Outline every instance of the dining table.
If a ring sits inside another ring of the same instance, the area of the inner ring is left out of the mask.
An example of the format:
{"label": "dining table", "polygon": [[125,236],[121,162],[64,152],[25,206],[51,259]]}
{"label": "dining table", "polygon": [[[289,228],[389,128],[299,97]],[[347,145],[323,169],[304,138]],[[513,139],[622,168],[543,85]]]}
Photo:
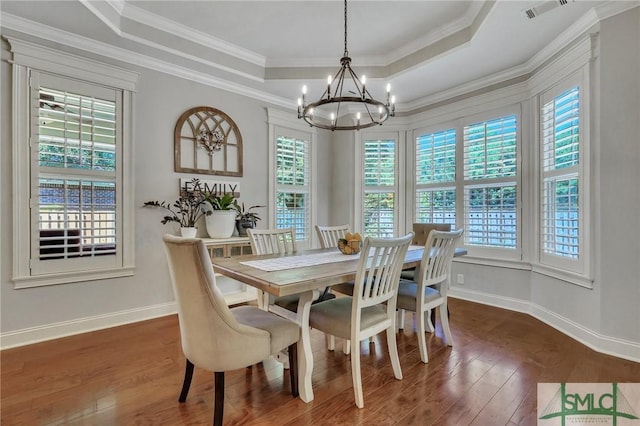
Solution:
{"label": "dining table", "polygon": [[[299,294],[299,299],[296,319],[301,328],[301,350],[298,350],[299,396],[305,402],[311,402],[314,398],[312,384],[313,360],[309,322],[309,315],[312,302],[317,299],[321,291],[328,287],[355,279],[360,255],[344,255],[336,248],[303,250],[285,254],[251,255],[211,258],[214,271],[278,297]],[[406,254],[403,269],[417,268],[422,260],[424,246],[411,245]],[[456,248],[455,256],[466,255],[466,249]]]}

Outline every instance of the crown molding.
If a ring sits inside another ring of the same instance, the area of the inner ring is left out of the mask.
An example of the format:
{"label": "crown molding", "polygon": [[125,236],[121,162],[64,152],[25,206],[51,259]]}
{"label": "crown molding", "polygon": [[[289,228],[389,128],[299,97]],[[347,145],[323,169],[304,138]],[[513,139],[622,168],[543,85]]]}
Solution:
{"label": "crown molding", "polygon": [[402,104],[401,111],[409,114],[413,114],[419,110],[427,107],[436,103],[445,101],[477,91],[486,87],[502,83],[520,77],[529,73],[529,69],[526,65],[522,65],[497,73],[491,75],[491,76],[479,79],[460,85],[455,86],[454,88],[445,90],[409,103]]}
{"label": "crown molding", "polygon": [[210,74],[194,70],[188,67],[169,62],[88,38],[3,12],[0,16],[4,28],[16,31],[65,46],[108,58],[160,72],[221,89],[250,98],[291,109],[296,102],[292,100],[280,97],[234,82],[213,76]]}
{"label": "crown molding", "polygon": [[488,14],[481,15],[484,5],[489,4],[493,5],[494,1],[473,1],[470,5],[465,14],[465,15],[446,25],[439,27],[423,36],[405,45],[382,57],[378,64],[380,66],[388,66],[396,62],[401,61],[426,47],[439,42],[444,39],[461,31],[468,29],[471,34],[470,38],[473,38],[480,25],[478,24],[474,30],[474,22],[479,18],[483,21],[487,18]]}
{"label": "crown molding", "polygon": [[607,18],[640,6],[637,2],[608,2],[594,10],[590,10],[540,51],[525,63],[496,74],[492,74],[490,77],[478,79],[432,95],[418,100],[414,102],[398,105],[397,111],[405,113],[412,114],[430,105],[470,93],[483,88],[533,73],[556,55],[578,40],[595,25]]}
{"label": "crown molding", "polygon": [[[123,0],[103,2],[102,4],[117,13],[118,19],[96,6],[96,2],[88,0],[79,0],[86,8],[94,14],[118,35],[139,42],[141,38],[135,35],[122,30],[123,19],[147,26],[163,32],[173,37],[177,37],[200,45],[252,64],[264,67],[266,63],[265,57],[247,49],[226,41],[209,35],[135,6]],[[162,45],[157,45],[153,47],[164,50]]]}

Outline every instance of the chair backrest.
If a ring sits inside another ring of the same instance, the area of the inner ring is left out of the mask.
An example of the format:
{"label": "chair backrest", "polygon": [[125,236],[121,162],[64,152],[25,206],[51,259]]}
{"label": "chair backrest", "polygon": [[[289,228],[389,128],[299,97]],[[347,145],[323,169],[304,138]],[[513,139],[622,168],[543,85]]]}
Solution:
{"label": "chair backrest", "polygon": [[320,242],[321,248],[334,248],[338,246],[338,240],[345,237],[345,235],[349,232],[349,225],[344,225],[330,226],[326,226],[316,225],[316,229],[318,236]]}
{"label": "chair backrest", "polygon": [[[448,232],[432,230],[427,239],[416,282],[424,288],[424,287],[441,283],[449,279],[450,270],[455,249],[463,233],[463,229],[460,229]],[[441,294],[445,294],[447,290],[446,285],[440,287]]]}
{"label": "chair backrest", "polygon": [[352,324],[354,319],[359,319],[360,315],[359,311],[363,308],[387,302],[388,307],[394,312],[396,303],[400,273],[408,248],[413,237],[413,232],[402,237],[385,239],[366,237],[360,255],[354,286],[352,309]]}
{"label": "chair backrest", "polygon": [[238,323],[228,307],[222,294],[216,285],[216,279],[208,252],[202,240],[195,238],[183,238],[165,234],[163,239],[177,306],[182,346],[185,356],[196,366],[212,371],[223,371],[241,368],[267,358],[270,354],[269,345],[270,338],[268,332]]}
{"label": "chair backrest", "polygon": [[296,251],[295,231],[294,228],[282,228],[280,229],[247,229],[247,233],[249,237],[252,250],[252,253],[256,255],[275,254],[282,254],[294,252]]}
{"label": "chair backrest", "polygon": [[413,223],[413,231],[415,235],[412,244],[424,246],[425,245],[430,232],[430,231],[434,230],[441,231],[451,231],[451,224],[445,223]]}

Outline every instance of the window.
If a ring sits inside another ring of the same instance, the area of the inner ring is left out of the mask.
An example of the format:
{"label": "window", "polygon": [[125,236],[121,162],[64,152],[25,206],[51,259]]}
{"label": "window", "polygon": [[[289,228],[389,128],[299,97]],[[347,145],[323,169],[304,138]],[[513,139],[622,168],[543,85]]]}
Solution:
{"label": "window", "polygon": [[[131,93],[138,75],[128,71],[46,49],[11,40],[15,60],[14,75],[14,163],[17,167],[14,182],[14,191],[17,195],[14,208],[14,241],[15,257],[13,278],[16,288],[81,281],[133,274],[132,193],[124,194],[124,188],[131,176],[131,164],[124,156],[130,157],[131,147],[130,135]],[[43,62],[50,71],[38,69]],[[120,86],[114,84],[120,77],[123,81]]]}
{"label": "window", "polygon": [[540,255],[542,263],[571,270],[577,272],[581,272],[583,218],[581,164],[580,99],[580,89],[577,85],[564,90],[558,89],[546,93],[542,98],[540,116],[541,160],[541,212],[540,235]]}
{"label": "window", "polygon": [[415,201],[416,210],[415,215],[415,221],[425,223],[450,223],[454,228],[456,223],[456,193],[455,189],[456,169],[456,133],[454,128],[444,131],[422,135],[416,138],[415,155],[416,184]]}
{"label": "window", "polygon": [[519,245],[518,241],[517,210],[518,205],[517,186],[518,173],[517,168],[517,122],[515,114],[465,126],[463,142],[464,148],[464,209],[465,245],[499,249],[516,250]]}
{"label": "window", "polygon": [[[93,90],[93,94],[82,94],[53,88],[72,87],[74,82],[40,73],[38,78],[32,78],[32,99],[38,99],[37,118],[37,129],[32,139],[37,141],[37,152],[32,159],[32,166],[38,178],[32,180],[31,194],[37,194],[37,203],[33,208],[33,229],[39,232],[31,238],[39,242],[32,246],[31,268],[33,274],[74,270],[79,267],[68,259],[85,260],[102,256],[117,257],[116,230],[119,222],[116,213],[117,129],[121,124],[117,113],[116,92],[112,90]],[[98,259],[109,267],[113,262],[105,257]],[[34,88],[36,80],[40,84]]]}
{"label": "window", "polygon": [[278,136],[276,140],[276,228],[294,227],[297,240],[310,240],[310,171],[309,167],[310,151],[310,145],[308,141],[286,136]]}
{"label": "window", "polygon": [[395,236],[397,219],[396,200],[397,196],[396,171],[396,141],[392,139],[381,139],[377,140],[365,140],[363,146],[363,214],[364,234],[368,236],[385,238]]}

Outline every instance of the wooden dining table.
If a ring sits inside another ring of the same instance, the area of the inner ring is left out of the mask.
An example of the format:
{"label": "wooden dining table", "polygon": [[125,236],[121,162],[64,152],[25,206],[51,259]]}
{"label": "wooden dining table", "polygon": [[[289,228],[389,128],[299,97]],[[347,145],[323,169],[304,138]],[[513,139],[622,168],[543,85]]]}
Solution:
{"label": "wooden dining table", "polygon": [[[342,255],[337,248],[305,250],[287,254],[255,255],[247,255],[224,258],[213,258],[212,262],[215,272],[232,278],[278,297],[296,294],[300,294],[297,312],[297,322],[301,327],[301,350],[298,350],[299,388],[300,398],[305,402],[310,402],[314,398],[311,379],[313,368],[313,360],[310,335],[309,314],[312,301],[318,298],[319,292],[327,287],[355,279],[359,259],[359,255]],[[406,256],[403,268],[408,269],[419,266],[424,251],[424,246],[410,246]],[[455,255],[460,256],[467,253],[463,248],[457,248]]]}

